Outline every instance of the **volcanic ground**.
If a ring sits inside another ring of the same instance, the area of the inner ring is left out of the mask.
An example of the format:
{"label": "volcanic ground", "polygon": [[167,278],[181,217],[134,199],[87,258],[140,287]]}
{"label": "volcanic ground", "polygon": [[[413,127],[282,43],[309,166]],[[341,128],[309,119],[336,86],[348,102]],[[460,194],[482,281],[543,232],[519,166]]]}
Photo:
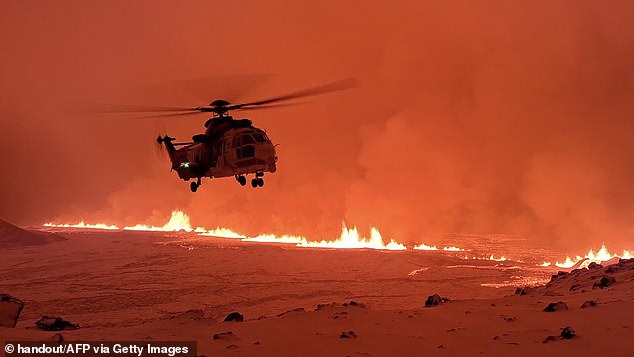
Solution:
{"label": "volcanic ground", "polygon": [[[608,267],[594,267],[563,274],[543,287],[524,290],[525,295],[514,294],[518,286],[547,283],[556,270],[516,261],[466,260],[451,252],[435,251],[384,251],[368,249],[326,249],[304,248],[286,244],[267,244],[178,233],[74,230],[69,228],[37,240],[43,233],[13,232],[11,243],[0,246],[0,292],[22,300],[25,305],[15,328],[0,327],[0,340],[50,340],[58,332],[67,340],[194,340],[198,342],[198,354],[211,355],[479,355],[584,355],[600,353],[613,356],[633,354],[634,348],[628,338],[634,328],[634,265],[627,261]],[[79,325],[79,329],[51,332],[38,329],[34,323],[44,315],[57,316]],[[563,300],[567,306],[566,311],[545,312],[546,305]],[[437,306],[425,307],[426,299],[434,293],[444,298]],[[243,322],[223,322],[231,312],[241,313]],[[615,283],[601,288],[595,285],[606,275],[615,279]],[[574,329],[573,338],[561,338],[565,326]],[[585,301],[595,301],[597,306],[580,308]]]}

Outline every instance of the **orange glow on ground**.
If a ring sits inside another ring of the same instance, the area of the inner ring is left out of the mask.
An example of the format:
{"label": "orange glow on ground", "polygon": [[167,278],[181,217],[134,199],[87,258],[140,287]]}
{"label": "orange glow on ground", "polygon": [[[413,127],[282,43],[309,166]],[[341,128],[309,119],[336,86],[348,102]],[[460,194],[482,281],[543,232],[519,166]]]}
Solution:
{"label": "orange glow on ground", "polygon": [[227,228],[216,227],[215,229],[210,230],[206,230],[202,229],[202,233],[196,230],[201,236],[207,236],[225,238],[242,239],[247,238],[246,236],[235,232]]}
{"label": "orange glow on ground", "polygon": [[[624,250],[620,255],[616,254],[611,254],[605,246],[604,243],[599,250],[595,252],[591,249],[587,252],[585,256],[575,256],[574,258],[568,257],[562,262],[556,262],[554,265],[560,268],[571,268],[575,266],[580,263],[579,268],[585,267],[593,262],[600,263],[612,259],[616,258],[631,259],[633,254],[628,250]],[[553,264],[548,262],[544,262],[542,266],[549,266]]]}
{"label": "orange glow on ground", "polygon": [[127,226],[123,228],[124,230],[147,231],[157,231],[174,232],[181,231],[190,232],[194,231],[190,223],[190,219],[184,212],[180,211],[172,211],[170,219],[163,227],[150,226],[138,224],[134,226]]}
{"label": "orange glow on ground", "polygon": [[387,250],[406,250],[407,248],[403,245],[391,239],[387,245],[384,244],[382,237],[378,229],[372,227],[370,231],[370,240],[364,237],[360,237],[357,228],[348,229],[344,224],[342,228],[342,232],[340,238],[334,241],[327,241],[323,240],[319,242],[309,241],[298,244],[298,246],[305,247],[334,248],[361,248]]}
{"label": "orange glow on ground", "polygon": [[439,248],[437,246],[433,246],[427,245],[424,243],[420,243],[422,244],[416,245],[412,248],[415,250],[432,251],[442,250],[444,251],[457,252],[461,252],[466,251],[468,250],[464,249],[454,246]]}
{"label": "orange glow on ground", "polygon": [[[181,211],[177,210],[172,212],[169,220],[164,226],[152,226],[141,224],[122,227],[123,230],[163,232],[182,232],[195,233],[201,236],[238,239],[249,242],[293,244],[298,247],[315,248],[354,249],[371,249],[400,251],[409,249],[406,246],[392,239],[386,244],[379,230],[374,227],[370,227],[370,237],[366,238],[360,235],[357,227],[349,228],[343,223],[340,237],[335,240],[312,241],[303,236],[289,235],[260,234],[254,237],[250,237],[227,228],[219,227],[209,230],[202,227],[193,228],[188,215]],[[630,259],[634,256],[626,249],[619,255],[610,253],[603,244],[597,252],[590,249],[585,256],[566,257],[565,261],[553,263],[546,261],[536,266],[545,267],[555,266],[561,268],[584,267],[593,262],[599,263],[616,258]],[[76,224],[67,224],[45,223],[43,227],[58,228],[68,228],[114,230],[120,230],[119,226],[102,223],[89,224],[81,221]],[[413,250],[430,251],[465,252],[470,250],[452,246],[439,248],[438,246],[421,243],[412,248]],[[464,257],[464,259],[485,260],[503,262],[509,260],[504,256],[497,257],[493,255],[483,256]]]}
{"label": "orange glow on ground", "polygon": [[418,245],[416,245],[412,248],[415,250],[433,251],[435,251],[440,250],[435,246],[430,246],[423,243],[422,243]]}
{"label": "orange glow on ground", "polygon": [[84,228],[91,229],[112,230],[117,230],[121,229],[118,226],[99,223],[95,224],[87,224],[82,221],[78,222],[80,223],[74,224],[62,224],[46,223],[42,225],[46,227],[59,228]]}

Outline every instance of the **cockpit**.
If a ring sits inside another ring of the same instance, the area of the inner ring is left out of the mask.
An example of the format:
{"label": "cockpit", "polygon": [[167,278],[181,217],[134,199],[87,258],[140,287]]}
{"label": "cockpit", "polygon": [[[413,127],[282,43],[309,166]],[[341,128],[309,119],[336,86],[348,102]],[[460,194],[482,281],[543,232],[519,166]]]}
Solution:
{"label": "cockpit", "polygon": [[236,155],[238,159],[250,158],[255,156],[255,147],[257,143],[262,143],[270,141],[266,134],[262,131],[254,131],[239,133],[234,139],[233,145],[236,150]]}

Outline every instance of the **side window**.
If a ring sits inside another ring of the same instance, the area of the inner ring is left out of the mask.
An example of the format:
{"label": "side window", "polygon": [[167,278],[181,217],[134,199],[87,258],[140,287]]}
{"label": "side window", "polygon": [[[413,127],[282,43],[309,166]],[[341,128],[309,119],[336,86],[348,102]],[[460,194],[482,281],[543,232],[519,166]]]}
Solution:
{"label": "side window", "polygon": [[254,157],[255,155],[255,146],[251,145],[246,145],[241,148],[241,158],[247,158]]}
{"label": "side window", "polygon": [[241,145],[251,144],[255,143],[255,141],[251,135],[247,134],[241,136]]}
{"label": "side window", "polygon": [[257,133],[252,136],[249,134],[244,134],[239,136],[234,139],[234,146],[236,150],[236,157],[239,159],[250,158],[255,156],[255,144],[258,139],[257,137],[253,137],[258,134]]}

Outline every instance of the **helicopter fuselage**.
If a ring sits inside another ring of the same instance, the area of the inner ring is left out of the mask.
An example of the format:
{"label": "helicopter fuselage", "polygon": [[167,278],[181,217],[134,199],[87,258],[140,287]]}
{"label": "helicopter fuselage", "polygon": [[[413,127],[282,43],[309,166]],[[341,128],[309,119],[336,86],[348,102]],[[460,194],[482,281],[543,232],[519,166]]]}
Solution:
{"label": "helicopter fuselage", "polygon": [[[235,125],[223,129],[216,127],[211,134],[209,129],[206,134],[199,134],[193,138],[199,141],[189,144],[177,149],[170,143],[166,142],[166,147],[172,163],[172,169],[176,171],[179,177],[184,180],[199,179],[203,177],[217,178],[234,176],[243,186],[246,182],[246,178],[240,178],[252,173],[263,183],[262,177],[265,172],[275,173],[276,169],[277,157],[275,147],[264,131],[251,125],[249,120],[249,125]],[[258,185],[253,183],[254,188]]]}

